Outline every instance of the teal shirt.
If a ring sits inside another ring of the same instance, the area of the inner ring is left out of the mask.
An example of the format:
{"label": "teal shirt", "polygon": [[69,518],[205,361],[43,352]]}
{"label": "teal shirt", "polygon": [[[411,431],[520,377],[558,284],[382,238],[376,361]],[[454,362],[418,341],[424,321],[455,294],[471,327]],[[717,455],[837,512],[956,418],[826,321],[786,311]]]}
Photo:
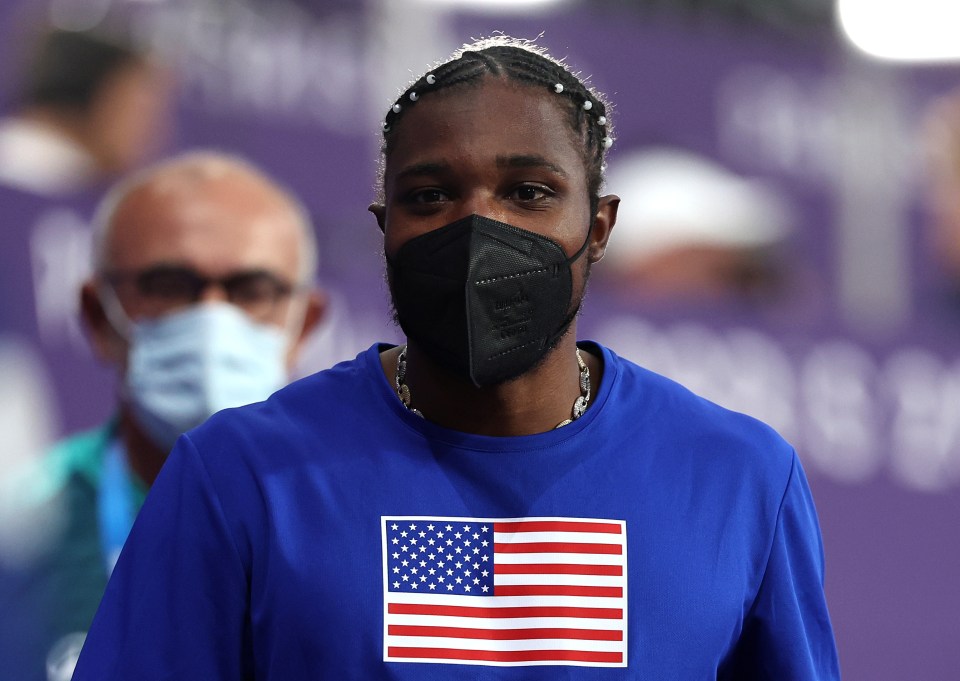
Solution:
{"label": "teal shirt", "polygon": [[[87,631],[100,601],[108,579],[99,515],[99,506],[104,457],[116,437],[117,424],[114,420],[100,427],[72,436],[56,444],[46,456],[22,474],[14,488],[16,503],[22,507],[37,509],[37,519],[49,519],[46,527],[37,527],[37,531],[47,531],[51,535],[43,544],[43,549],[25,566],[14,568],[0,566],[4,583],[0,585],[0,663],[0,669],[23,670],[18,679],[45,679],[44,662],[51,647],[66,634]],[[128,476],[129,496],[136,512],[143,505],[147,487],[132,476]]]}

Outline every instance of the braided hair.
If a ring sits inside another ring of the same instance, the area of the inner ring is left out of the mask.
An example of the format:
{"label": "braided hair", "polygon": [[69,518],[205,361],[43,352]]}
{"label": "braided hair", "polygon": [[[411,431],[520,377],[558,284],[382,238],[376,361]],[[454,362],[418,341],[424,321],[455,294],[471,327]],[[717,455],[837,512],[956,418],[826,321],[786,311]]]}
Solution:
{"label": "braided hair", "polygon": [[448,59],[420,77],[403,92],[388,112],[383,123],[384,158],[389,156],[396,131],[406,111],[421,99],[439,90],[476,84],[488,75],[507,79],[552,93],[558,104],[566,109],[570,126],[583,145],[583,155],[592,215],[596,213],[603,177],[605,155],[613,140],[611,123],[608,114],[608,104],[601,94],[590,89],[578,74],[571,72],[562,62],[551,57],[542,49],[530,42],[502,36],[477,41],[463,46]]}

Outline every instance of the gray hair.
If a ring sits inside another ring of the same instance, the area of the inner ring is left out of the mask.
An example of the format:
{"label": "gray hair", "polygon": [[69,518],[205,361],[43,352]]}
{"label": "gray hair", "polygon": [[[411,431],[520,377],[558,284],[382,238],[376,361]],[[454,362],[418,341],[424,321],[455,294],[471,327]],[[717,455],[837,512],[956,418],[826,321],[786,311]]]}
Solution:
{"label": "gray hair", "polygon": [[251,176],[277,192],[288,204],[301,230],[301,242],[298,284],[305,285],[312,283],[316,276],[318,267],[318,251],[314,229],[307,210],[300,200],[288,189],[268,176],[251,162],[237,155],[211,150],[194,150],[171,157],[133,173],[115,183],[105,194],[98,205],[93,218],[92,267],[94,273],[101,274],[107,267],[107,248],[113,227],[114,216],[118,208],[132,193],[166,172],[178,169],[195,169],[210,179],[231,172],[238,172]]}

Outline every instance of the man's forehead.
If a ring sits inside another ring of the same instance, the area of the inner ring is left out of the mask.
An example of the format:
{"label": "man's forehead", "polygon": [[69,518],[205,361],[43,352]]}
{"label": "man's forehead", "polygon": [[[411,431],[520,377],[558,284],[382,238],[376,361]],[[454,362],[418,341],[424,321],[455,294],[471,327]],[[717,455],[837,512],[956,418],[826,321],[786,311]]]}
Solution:
{"label": "man's forehead", "polygon": [[397,127],[391,152],[386,159],[387,170],[396,172],[408,164],[432,156],[434,148],[454,148],[461,156],[468,153],[473,157],[488,159],[490,163],[500,165],[503,158],[514,155],[545,158],[558,167],[561,156],[574,165],[581,165],[582,145],[571,125],[563,102],[526,85],[492,79],[486,79],[471,87],[438,92],[422,98]]}
{"label": "man's forehead", "polygon": [[185,182],[182,176],[145,183],[133,191],[117,206],[109,232],[107,249],[110,260],[141,263],[157,260],[185,259],[223,263],[260,260],[285,267],[284,260],[295,260],[300,230],[294,208],[268,186],[249,182],[247,178],[232,175],[205,179],[195,183]]}
{"label": "man's forehead", "polygon": [[114,214],[115,222],[122,225],[131,213],[135,220],[140,212],[163,216],[165,220],[183,219],[199,211],[207,213],[242,216],[247,215],[252,220],[264,217],[296,220],[296,208],[284,194],[261,177],[230,164],[213,162],[167,169],[147,178],[129,191],[119,204]]}
{"label": "man's forehead", "polygon": [[290,209],[289,202],[282,192],[263,177],[241,167],[222,162],[207,162],[202,164],[176,166],[162,170],[147,178],[128,194],[128,199],[155,200],[166,202],[187,203],[193,201],[215,202],[219,200],[245,198],[244,204],[259,203]]}

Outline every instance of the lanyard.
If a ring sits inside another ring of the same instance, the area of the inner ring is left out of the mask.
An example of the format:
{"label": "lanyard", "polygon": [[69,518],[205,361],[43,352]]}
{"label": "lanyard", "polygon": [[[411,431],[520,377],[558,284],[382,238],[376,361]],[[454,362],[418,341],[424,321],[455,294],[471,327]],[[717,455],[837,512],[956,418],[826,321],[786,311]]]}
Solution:
{"label": "lanyard", "polygon": [[113,439],[109,444],[104,454],[98,498],[98,519],[106,570],[109,577],[112,572],[124,543],[132,527],[136,513],[125,449],[118,439]]}

